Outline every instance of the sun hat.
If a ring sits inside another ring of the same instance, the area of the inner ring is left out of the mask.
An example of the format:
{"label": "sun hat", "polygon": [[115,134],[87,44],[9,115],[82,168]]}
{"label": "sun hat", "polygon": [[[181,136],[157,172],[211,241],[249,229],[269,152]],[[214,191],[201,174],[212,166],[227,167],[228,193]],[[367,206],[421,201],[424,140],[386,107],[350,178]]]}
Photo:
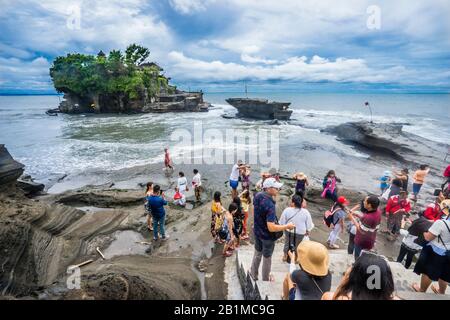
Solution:
{"label": "sun hat", "polygon": [[302,241],[297,248],[297,262],[304,271],[314,276],[326,276],[329,271],[329,256],[327,248],[323,244],[313,241]]}
{"label": "sun hat", "polygon": [[243,163],[243,161],[242,160],[238,160],[237,163],[238,165],[242,165]]}
{"label": "sun hat", "polygon": [[337,202],[340,204],[344,205],[348,205],[349,203],[349,202],[344,196],[340,196],[339,198],[338,196]]}
{"label": "sun hat", "polygon": [[278,173],[277,169],[273,168],[272,167],[269,171],[270,175],[277,175]]}
{"label": "sun hat", "polygon": [[387,170],[384,172],[384,176],[391,176],[391,171]]}
{"label": "sun hat", "polygon": [[443,200],[440,204],[440,207],[443,213],[447,216],[449,215],[450,211],[450,199],[445,199],[447,200]]}
{"label": "sun hat", "polygon": [[301,171],[298,175],[298,179],[299,178],[302,180],[306,179],[308,177],[302,172]]}
{"label": "sun hat", "polygon": [[263,186],[264,189],[273,188],[280,189],[283,185],[282,183],[278,182],[277,182],[275,178],[268,178],[264,181]]}

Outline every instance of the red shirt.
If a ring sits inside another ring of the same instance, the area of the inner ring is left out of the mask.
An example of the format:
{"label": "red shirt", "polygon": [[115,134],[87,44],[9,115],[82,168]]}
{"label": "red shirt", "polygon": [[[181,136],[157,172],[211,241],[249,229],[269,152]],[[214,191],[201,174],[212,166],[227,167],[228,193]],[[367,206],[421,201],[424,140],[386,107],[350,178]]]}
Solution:
{"label": "red shirt", "polygon": [[[381,222],[381,210],[377,210],[373,212],[364,213],[360,221],[361,226],[357,230],[354,241],[354,243],[360,247],[365,250],[371,250],[375,243],[378,228]],[[368,229],[374,229],[372,230],[366,230]]]}
{"label": "red shirt", "polygon": [[449,165],[444,172],[444,177],[450,177],[450,165]]}
{"label": "red shirt", "polygon": [[443,213],[442,212],[439,205],[435,203],[433,204],[429,204],[425,210],[423,215],[426,219],[434,221],[440,220],[441,217]]}
{"label": "red shirt", "polygon": [[403,209],[407,212],[411,212],[411,207],[410,203],[408,199],[404,199],[400,200],[398,195],[396,195],[391,197],[388,201],[386,208],[386,213],[390,214],[394,214],[397,210]]}

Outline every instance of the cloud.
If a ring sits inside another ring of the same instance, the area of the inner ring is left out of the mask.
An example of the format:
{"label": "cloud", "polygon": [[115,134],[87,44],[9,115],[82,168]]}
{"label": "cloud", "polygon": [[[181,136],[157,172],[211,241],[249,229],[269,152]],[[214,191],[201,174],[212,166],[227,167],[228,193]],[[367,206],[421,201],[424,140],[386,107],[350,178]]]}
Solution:
{"label": "cloud", "polygon": [[[48,71],[34,61],[41,58],[50,63],[54,57],[71,52],[96,53],[100,50],[123,49],[133,41],[151,49],[151,59],[159,62],[174,80],[199,81],[234,81],[238,79],[278,80],[384,83],[394,83],[449,86],[450,46],[450,2],[443,0],[392,1],[380,0],[374,3],[370,0],[341,0],[338,5],[334,0],[160,0],[67,0],[3,0],[0,15],[0,69],[7,72],[0,75],[0,90],[15,87],[27,90],[32,87],[41,88],[49,83]],[[381,30],[367,29],[367,7],[374,4],[380,7],[381,13]],[[80,29],[69,28],[68,24],[77,12],[78,7],[80,14]]]}
{"label": "cloud", "polygon": [[208,5],[215,2],[217,0],[169,0],[169,2],[173,9],[182,14],[189,14],[204,11],[206,10]]}
{"label": "cloud", "polygon": [[[413,70],[409,70],[402,66],[397,66],[380,69],[370,67],[364,59],[338,58],[334,60],[327,59],[316,55],[309,59],[305,56],[294,56],[273,65],[248,65],[223,62],[218,60],[206,61],[195,59],[185,56],[183,52],[173,51],[168,54],[172,64],[170,72],[176,78],[181,80],[210,81],[237,81],[245,79],[250,79],[266,81],[271,80],[278,80],[308,82],[360,82],[377,84],[378,83],[401,83],[405,84],[419,82],[422,76]],[[439,75],[434,75],[433,80],[437,82],[437,77],[443,78],[448,77],[448,70]],[[426,81],[432,80],[429,76]]]}

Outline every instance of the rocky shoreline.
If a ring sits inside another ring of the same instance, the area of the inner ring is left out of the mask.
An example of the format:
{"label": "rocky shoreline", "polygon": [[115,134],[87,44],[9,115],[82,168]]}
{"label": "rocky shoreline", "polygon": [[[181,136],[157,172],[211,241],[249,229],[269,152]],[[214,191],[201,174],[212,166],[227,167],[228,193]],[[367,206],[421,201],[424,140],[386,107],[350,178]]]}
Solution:
{"label": "rocky shoreline", "polygon": [[[151,179],[165,190],[173,188],[176,179],[163,174],[160,164],[120,170],[104,177],[109,183],[62,189],[54,193],[29,193],[17,179],[22,175],[24,166],[13,159],[2,145],[0,161],[0,263],[2,270],[0,277],[0,298],[30,299],[226,299],[228,290],[224,277],[225,260],[221,255],[221,248],[213,245],[210,233],[210,201],[215,190],[223,192],[225,207],[230,203],[227,181],[229,165],[200,166],[204,182],[205,190],[201,204],[194,204],[192,190],[188,195],[189,204],[185,210],[169,205],[167,211],[167,229],[171,239],[165,242],[151,243],[151,234],[146,227],[143,204],[143,189],[139,186]],[[432,146],[420,144],[417,150],[408,147],[415,144],[401,139],[411,139],[399,132],[396,137],[391,131],[385,131],[399,143],[406,143],[401,153],[406,164],[424,161],[438,167],[438,153],[446,146],[437,144]],[[329,231],[321,222],[323,213],[332,203],[320,197],[320,184],[315,179],[307,194],[308,206],[316,225],[311,238],[324,243]],[[351,130],[334,129],[338,137],[371,149],[371,143],[378,143],[387,138],[358,124],[350,124]],[[391,259],[396,257],[401,242],[391,242],[383,235],[379,235],[376,250]],[[285,185],[277,202],[277,213],[280,215],[293,191],[294,183],[286,171],[281,177]],[[68,267],[93,260],[81,268],[81,289],[68,289]],[[365,193],[347,188],[341,188],[341,192],[354,204],[363,199]],[[381,152],[373,156],[387,162],[393,158],[392,154]],[[423,201],[418,203],[413,211],[418,212],[426,205]],[[184,172],[190,172],[194,166],[183,166]],[[365,136],[371,135],[379,140],[368,139],[361,143]],[[423,155],[421,148],[427,148],[431,153]],[[99,254],[98,249],[105,254],[105,259]],[[258,174],[255,167],[253,178]]]}

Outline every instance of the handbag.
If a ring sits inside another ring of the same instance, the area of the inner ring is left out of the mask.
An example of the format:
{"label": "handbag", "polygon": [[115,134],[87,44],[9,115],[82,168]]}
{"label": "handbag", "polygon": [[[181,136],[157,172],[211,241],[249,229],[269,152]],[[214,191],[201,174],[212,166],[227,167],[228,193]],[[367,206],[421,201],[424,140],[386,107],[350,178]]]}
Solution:
{"label": "handbag", "polygon": [[[270,232],[271,236],[273,241],[275,241],[279,239],[283,236],[284,232],[285,231],[278,231],[276,232]],[[279,225],[278,219],[275,215],[276,219],[275,224],[278,225]]]}

